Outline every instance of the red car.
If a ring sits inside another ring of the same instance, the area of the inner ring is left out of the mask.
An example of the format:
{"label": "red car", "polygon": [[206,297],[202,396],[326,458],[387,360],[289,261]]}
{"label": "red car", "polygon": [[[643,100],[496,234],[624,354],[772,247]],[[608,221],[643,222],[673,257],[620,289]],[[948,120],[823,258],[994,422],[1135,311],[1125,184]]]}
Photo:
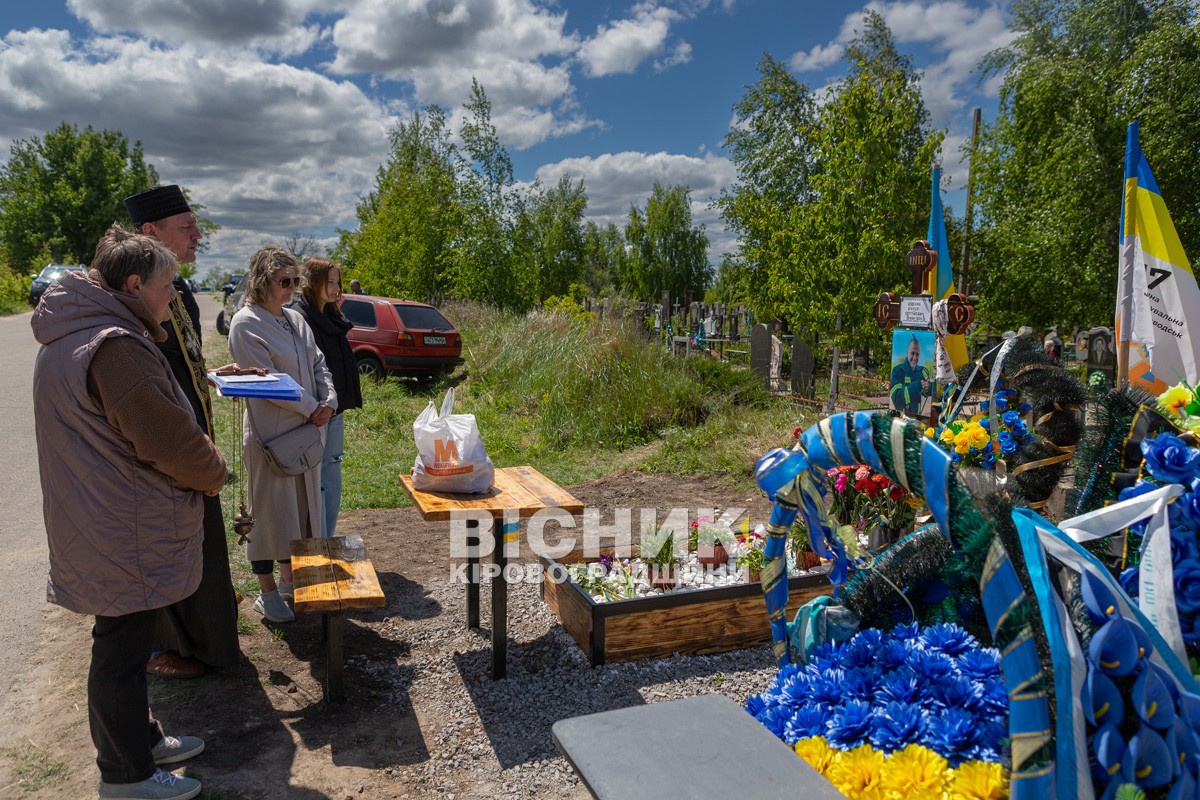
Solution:
{"label": "red car", "polygon": [[462,342],[458,330],[433,306],[417,302],[364,295],[343,295],[339,305],[342,312],[355,326],[347,335],[361,375],[381,379],[389,374],[430,377],[448,372],[465,361],[461,355]]}

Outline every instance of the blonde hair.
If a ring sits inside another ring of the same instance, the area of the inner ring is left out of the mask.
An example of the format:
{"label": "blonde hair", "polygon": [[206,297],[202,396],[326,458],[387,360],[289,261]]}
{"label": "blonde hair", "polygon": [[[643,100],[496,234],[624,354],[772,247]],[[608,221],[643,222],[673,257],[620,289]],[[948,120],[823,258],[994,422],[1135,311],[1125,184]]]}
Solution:
{"label": "blonde hair", "polygon": [[276,245],[267,245],[257,251],[250,259],[245,300],[247,304],[259,304],[267,298],[275,273],[287,268],[295,268],[299,273],[299,263],[293,254]]}

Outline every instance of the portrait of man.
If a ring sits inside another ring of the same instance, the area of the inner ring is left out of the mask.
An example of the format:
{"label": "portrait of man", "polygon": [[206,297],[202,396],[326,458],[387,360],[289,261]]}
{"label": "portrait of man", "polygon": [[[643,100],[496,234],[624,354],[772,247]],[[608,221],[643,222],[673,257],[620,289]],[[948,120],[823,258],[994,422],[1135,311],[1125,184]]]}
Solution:
{"label": "portrait of man", "polygon": [[933,331],[896,330],[893,334],[892,359],[893,366],[890,375],[890,404],[893,409],[912,417],[927,417],[930,412],[934,389],[933,370],[935,335]]}

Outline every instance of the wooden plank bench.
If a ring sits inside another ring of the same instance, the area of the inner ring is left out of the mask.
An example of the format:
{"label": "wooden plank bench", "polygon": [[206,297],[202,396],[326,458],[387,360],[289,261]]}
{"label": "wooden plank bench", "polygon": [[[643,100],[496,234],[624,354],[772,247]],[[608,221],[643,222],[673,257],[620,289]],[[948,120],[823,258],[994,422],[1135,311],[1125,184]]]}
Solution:
{"label": "wooden plank bench", "polygon": [[344,657],[343,638],[343,611],[350,609],[384,607],[385,598],[361,537],[356,535],[298,539],[291,541],[295,612],[322,612],[326,659],[325,697],[327,701],[344,702],[345,698],[342,671]]}

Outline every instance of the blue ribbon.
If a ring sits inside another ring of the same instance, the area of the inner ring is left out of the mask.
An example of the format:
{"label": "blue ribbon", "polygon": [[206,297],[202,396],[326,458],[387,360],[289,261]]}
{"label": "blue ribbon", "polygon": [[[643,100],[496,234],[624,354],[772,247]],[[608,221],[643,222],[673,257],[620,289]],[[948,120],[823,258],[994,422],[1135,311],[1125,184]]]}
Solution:
{"label": "blue ribbon", "polygon": [[948,479],[951,463],[950,456],[931,439],[927,437],[922,437],[921,453],[922,457],[922,478],[924,486],[924,498],[947,539],[953,542],[949,521],[948,502]]}

